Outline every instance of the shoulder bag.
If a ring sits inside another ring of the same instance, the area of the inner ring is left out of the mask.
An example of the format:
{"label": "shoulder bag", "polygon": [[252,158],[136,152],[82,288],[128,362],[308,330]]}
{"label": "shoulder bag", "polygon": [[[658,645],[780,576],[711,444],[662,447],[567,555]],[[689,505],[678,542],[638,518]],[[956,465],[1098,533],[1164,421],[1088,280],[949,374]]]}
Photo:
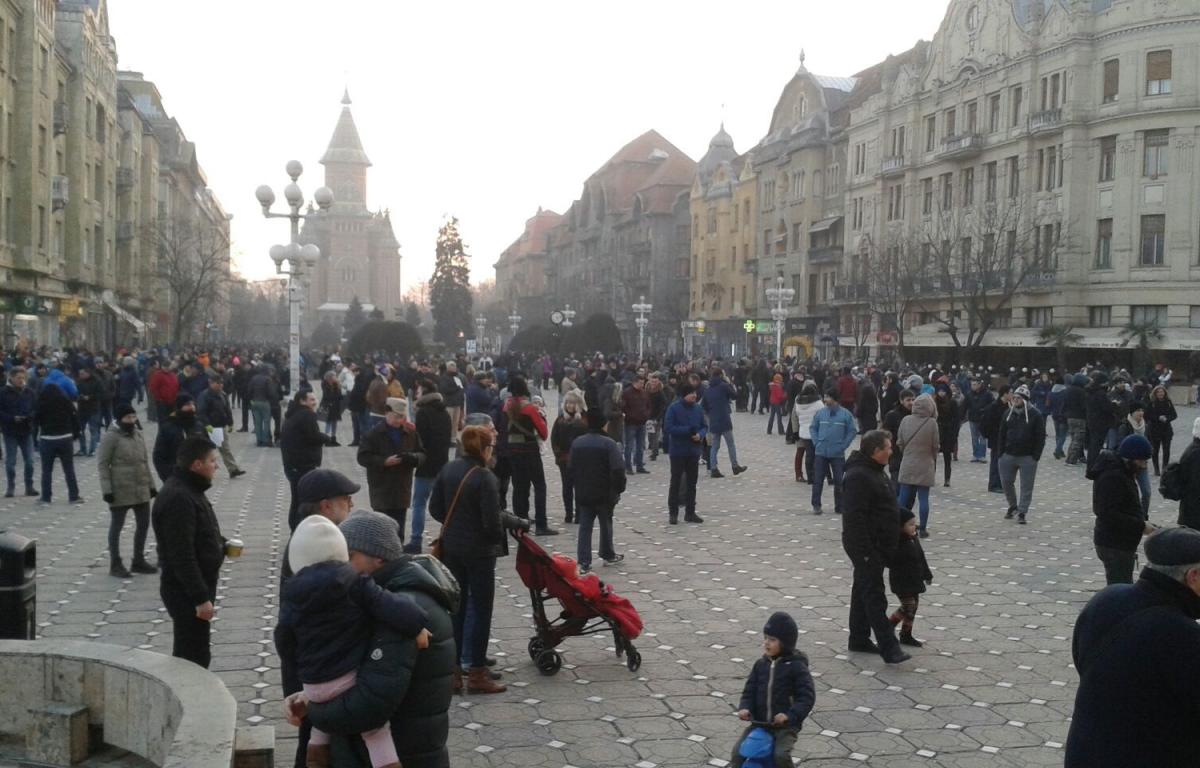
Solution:
{"label": "shoulder bag", "polygon": [[480,467],[472,467],[464,476],[457,489],[450,506],[438,537],[431,543],[430,552],[433,557],[441,560],[443,556],[443,546],[442,542],[446,531],[451,522],[456,507],[464,487],[469,477]]}

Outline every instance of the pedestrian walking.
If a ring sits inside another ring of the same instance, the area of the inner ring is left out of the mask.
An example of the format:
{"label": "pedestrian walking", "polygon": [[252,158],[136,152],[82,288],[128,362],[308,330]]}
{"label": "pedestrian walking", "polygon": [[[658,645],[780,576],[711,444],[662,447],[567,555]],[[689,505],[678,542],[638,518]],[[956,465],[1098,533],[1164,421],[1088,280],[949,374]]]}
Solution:
{"label": "pedestrian walking", "polygon": [[667,409],[664,419],[664,432],[668,441],[667,445],[671,466],[671,474],[667,501],[670,525],[678,524],[678,514],[680,503],[684,506],[686,522],[703,523],[703,519],[696,514],[696,487],[698,479],[699,461],[707,430],[703,412],[696,404],[697,394],[692,384],[684,382],[680,384],[677,391],[677,398]]}
{"label": "pedestrian walking", "polygon": [[[1030,390],[1022,384],[1010,399],[1010,407],[1000,425],[997,448],[1001,456],[998,465],[1002,486],[1009,506],[1004,519],[1012,519],[1015,514],[1020,524],[1025,524],[1032,499],[1037,470],[1046,439],[1044,416],[1029,402]],[[1016,489],[1018,473],[1020,478],[1020,495],[1018,500]]]}
{"label": "pedestrian walking", "polygon": [[1082,374],[1065,376],[1067,387],[1063,397],[1062,413],[1066,419],[1070,442],[1066,457],[1066,465],[1078,465],[1085,456],[1087,444],[1087,393],[1085,389],[1088,379]]}
{"label": "pedestrian walking", "polygon": [[900,602],[900,608],[890,616],[891,624],[900,626],[899,644],[915,647],[923,647],[923,643],[912,635],[913,628],[919,605],[919,597],[932,582],[933,577],[919,538],[916,518],[910,510],[903,508],[900,512],[901,531],[898,547],[889,564],[889,587]]}
{"label": "pedestrian walking", "polygon": [[[110,511],[110,525],[108,535],[110,575],[128,579],[132,573],[155,574],[159,570],[145,559],[145,547],[150,521],[150,502],[158,493],[151,472],[147,450],[135,410],[130,403],[122,402],[116,405],[114,412],[116,428],[106,432],[98,449],[97,471],[103,498]],[[128,512],[133,512],[135,523],[134,541],[130,568],[126,568],[121,556],[119,541]]]}
{"label": "pedestrian walking", "polygon": [[650,396],[646,389],[646,378],[642,375],[637,375],[633,380],[630,386],[624,389],[621,395],[621,409],[624,416],[623,441],[625,469],[628,474],[648,474],[644,461],[646,434],[646,425],[651,417],[652,410]]}
{"label": "pedestrian walking", "polygon": [[152,454],[153,463],[160,480],[165,482],[174,472],[180,448],[187,437],[205,434],[205,430],[198,420],[196,414],[196,407],[191,395],[182,392],[177,395],[174,410],[163,415],[160,419]]}
{"label": "pedestrian walking", "polygon": [[1108,376],[1100,370],[1092,375],[1091,381],[1086,388],[1086,411],[1088,442],[1087,449],[1087,463],[1089,468],[1099,456],[1099,454],[1107,445],[1109,430],[1115,430],[1118,424],[1118,404],[1108,396]]}
{"label": "pedestrian walking", "polygon": [[544,415],[531,401],[531,395],[526,380],[515,376],[509,383],[509,399],[502,409],[507,422],[508,458],[512,476],[512,506],[514,514],[525,519],[529,518],[531,489],[533,493],[535,535],[542,536],[558,535],[558,531],[549,526],[547,518],[547,489],[539,442],[548,439],[549,435]]}
{"label": "pedestrian walking", "polygon": [[1143,537],[1157,530],[1145,519],[1136,476],[1144,471],[1152,451],[1149,441],[1141,435],[1130,435],[1122,441],[1117,452],[1103,452],[1088,471],[1088,479],[1092,480],[1092,509],[1096,518],[1093,535],[1095,550],[1104,567],[1107,584],[1132,583],[1137,549]]}
{"label": "pedestrian walking", "polygon": [[700,405],[707,418],[707,436],[710,444],[708,461],[710,476],[719,479],[724,475],[719,471],[718,460],[720,445],[723,440],[728,451],[732,473],[736,476],[746,471],[746,467],[738,463],[733,431],[732,412],[736,394],[732,385],[725,377],[721,368],[714,368]]}
{"label": "pedestrian walking", "polygon": [[941,426],[936,419],[937,407],[933,398],[928,395],[921,395],[912,402],[912,413],[900,421],[897,440],[895,444],[902,454],[898,477],[899,484],[898,503],[901,507],[910,508],[915,497],[919,504],[919,537],[928,538],[928,522],[930,511],[930,489],[936,480],[936,462],[940,447]]}
{"label": "pedestrian walking", "polygon": [[1171,443],[1173,436],[1173,423],[1179,416],[1165,386],[1159,385],[1152,390],[1146,408],[1147,436],[1153,448],[1152,460],[1155,477],[1170,463],[1171,453]]}
{"label": "pedestrian walking", "polygon": [[395,520],[401,541],[404,537],[407,511],[411,501],[414,470],[425,460],[425,453],[415,426],[408,418],[408,401],[400,398],[388,398],[385,419],[362,436],[356,457],[359,465],[365,468],[371,508]]}
{"label": "pedestrian walking", "polygon": [[52,503],[52,480],[54,463],[57,459],[61,464],[68,491],[69,503],[83,503],[84,499],[80,495],[74,467],[72,447],[74,442],[82,433],[79,419],[68,393],[77,391],[61,370],[55,369],[43,383],[39,392],[36,411],[36,427],[39,434],[38,442],[41,466],[41,503]]}
{"label": "pedestrian walking", "polygon": [[819,396],[817,386],[814,381],[809,380],[804,382],[793,409],[792,418],[796,426],[796,445],[793,463],[795,481],[813,483],[813,474],[815,454],[812,449],[811,427],[813,418],[824,406]]}
{"label": "pedestrian walking", "polygon": [[774,424],[778,424],[778,431],[780,435],[785,435],[785,426],[783,416],[784,407],[787,399],[782,374],[775,374],[769,384],[768,394],[769,409],[767,427],[767,434],[771,435]]}
{"label": "pedestrian walking", "polygon": [[1009,385],[1002,384],[997,388],[996,399],[987,407],[980,425],[980,429],[987,442],[989,457],[988,492],[999,493],[1003,492],[999,469],[999,461],[1001,453],[999,449],[999,437],[1001,424],[1008,412],[1011,398],[1015,397],[1011,392]]}
{"label": "pedestrian walking", "polygon": [[325,420],[325,434],[332,439],[331,446],[338,447],[337,432],[343,409],[343,403],[344,399],[337,372],[331,369],[322,377],[322,395],[319,407],[319,415]]}
{"label": "pedestrian walking", "polygon": [[972,453],[971,463],[987,463],[987,440],[983,432],[982,424],[989,406],[994,402],[995,398],[981,377],[976,376],[971,378],[969,391],[965,394],[967,402],[967,417],[971,439]]}
{"label": "pedestrian walking", "polygon": [[180,449],[175,472],[166,482],[155,500],[151,516],[158,549],[160,573],[160,595],[173,624],[173,655],[207,668],[211,661],[210,624],[215,614],[214,605],[220,569],[225,557],[226,542],[213,509],[204,492],[210,488],[218,466],[218,450],[205,436],[195,436],[186,439]]}
{"label": "pedestrian walking", "polygon": [[615,509],[621,494],[626,490],[626,475],[623,456],[617,443],[605,434],[605,421],[601,413],[587,411],[587,432],[571,442],[568,453],[567,471],[574,493],[575,511],[578,518],[577,561],[580,573],[585,574],[591,570],[593,524],[598,524],[600,530],[599,555],[605,565],[613,565],[623,560],[624,556],[615,551],[613,539],[613,521]]}
{"label": "pedestrian walking", "polygon": [[75,457],[88,457],[93,456],[98,446],[103,429],[103,417],[100,406],[101,386],[94,369],[85,367],[79,370],[77,385],[78,389],[77,412],[81,427],[79,437],[79,449],[76,453]]}
{"label": "pedestrian walking", "polygon": [[295,530],[301,519],[298,513],[299,497],[297,487],[302,477],[310,471],[321,466],[323,447],[329,443],[329,438],[322,433],[316,417],[317,399],[312,390],[300,390],[293,399],[280,434],[280,444],[283,469],[291,489],[288,520],[289,530]]}
{"label": "pedestrian walking", "polygon": [[[1127,436],[1137,435],[1148,439],[1148,424],[1145,418],[1145,409],[1142,403],[1135,401],[1130,404],[1129,414],[1122,421],[1118,427],[1118,441],[1123,441]],[[1151,500],[1151,491],[1150,472],[1147,464],[1144,462],[1135,476],[1140,495],[1143,519],[1148,519]]]}
{"label": "pedestrian walking", "polygon": [[934,401],[936,406],[936,419],[939,432],[939,444],[943,467],[944,487],[950,487],[950,483],[952,471],[952,463],[957,448],[958,436],[961,425],[961,417],[957,403],[953,399],[950,385],[945,382],[939,382],[935,387]]}
{"label": "pedestrian walking", "polygon": [[853,415],[839,404],[837,391],[831,390],[824,395],[824,407],[813,416],[810,426],[814,455],[813,473],[810,477],[813,481],[811,500],[814,515],[822,514],[822,493],[827,471],[831,473],[836,513],[842,514],[843,478],[846,452],[857,435]]}
{"label": "pedestrian walking", "polygon": [[573,390],[563,397],[562,409],[552,428],[550,438],[551,447],[560,476],[565,514],[564,523],[569,524],[575,523],[575,500],[572,473],[567,470],[571,446],[576,439],[587,433],[587,423],[584,412],[586,405],[582,394],[577,390]]}
{"label": "pedestrian walking", "polygon": [[0,392],[0,430],[3,434],[5,466],[7,485],[5,497],[10,498],[15,495],[16,465],[18,450],[22,456],[25,496],[38,496],[34,486],[34,446],[33,433],[36,422],[37,394],[26,385],[27,373],[24,367],[18,366],[9,371],[7,384]]}
{"label": "pedestrian walking", "polygon": [[[878,653],[886,663],[897,664],[912,658],[900,648],[888,612],[883,580],[884,569],[896,553],[900,531],[900,510],[896,502],[895,491],[884,471],[890,460],[892,445],[890,436],[886,431],[876,430],[863,435],[859,450],[852,453],[847,464],[845,511],[842,530],[843,547],[853,566],[853,579],[850,597],[848,649],[853,652]],[[874,631],[875,642],[870,641]]]}
{"label": "pedestrian walking", "polygon": [[415,428],[425,454],[425,460],[419,464],[414,473],[412,489],[411,534],[405,546],[405,553],[418,555],[422,551],[427,505],[435,477],[449,461],[449,452],[453,444],[452,426],[442,398],[433,379],[425,378],[417,382],[418,397],[416,405]]}

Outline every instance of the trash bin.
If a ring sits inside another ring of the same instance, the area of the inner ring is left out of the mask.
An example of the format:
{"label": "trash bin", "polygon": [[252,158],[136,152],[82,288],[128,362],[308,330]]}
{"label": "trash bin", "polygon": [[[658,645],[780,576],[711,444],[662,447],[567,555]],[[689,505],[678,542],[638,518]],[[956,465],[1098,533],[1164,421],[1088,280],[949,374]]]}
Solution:
{"label": "trash bin", "polygon": [[0,639],[36,639],[36,542],[18,534],[3,532],[0,536]]}

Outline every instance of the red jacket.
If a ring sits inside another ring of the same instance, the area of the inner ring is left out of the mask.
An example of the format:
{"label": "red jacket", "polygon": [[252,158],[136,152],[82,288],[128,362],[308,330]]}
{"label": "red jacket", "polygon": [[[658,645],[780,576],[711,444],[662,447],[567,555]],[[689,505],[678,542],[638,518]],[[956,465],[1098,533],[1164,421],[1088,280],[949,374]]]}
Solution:
{"label": "red jacket", "polygon": [[148,383],[148,388],[154,400],[169,407],[174,408],[180,386],[178,378],[173,372],[162,369],[156,369],[151,372]]}
{"label": "red jacket", "polygon": [[782,405],[786,400],[786,391],[783,384],[773,381],[769,385],[769,401],[770,405]]}
{"label": "red jacket", "polygon": [[838,379],[837,384],[838,399],[841,406],[853,412],[858,396],[858,387],[857,382],[851,375],[843,375]]}

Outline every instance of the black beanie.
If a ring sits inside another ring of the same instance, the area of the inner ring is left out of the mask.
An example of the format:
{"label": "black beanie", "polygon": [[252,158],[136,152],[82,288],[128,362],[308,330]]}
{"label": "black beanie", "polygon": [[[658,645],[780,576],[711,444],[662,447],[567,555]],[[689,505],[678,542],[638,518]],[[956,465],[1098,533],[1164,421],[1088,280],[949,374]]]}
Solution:
{"label": "black beanie", "polygon": [[913,511],[906,508],[901,508],[899,515],[899,519],[901,526],[902,526],[910,520],[915,518]]}
{"label": "black beanie", "polygon": [[121,403],[114,408],[114,417],[118,420],[129,414],[136,414],[136,412],[132,405],[125,403]]}
{"label": "black beanie", "polygon": [[606,420],[601,409],[589,409],[586,413],[586,422],[589,429],[595,431],[603,431],[606,425]]}
{"label": "black beanie", "polygon": [[798,638],[798,627],[793,618],[787,612],[775,612],[770,616],[763,629],[763,634],[779,640],[786,654],[794,651]]}
{"label": "black beanie", "polygon": [[175,409],[177,410],[181,409],[184,405],[195,402],[190,394],[184,393],[179,393],[176,398],[175,405]]}

